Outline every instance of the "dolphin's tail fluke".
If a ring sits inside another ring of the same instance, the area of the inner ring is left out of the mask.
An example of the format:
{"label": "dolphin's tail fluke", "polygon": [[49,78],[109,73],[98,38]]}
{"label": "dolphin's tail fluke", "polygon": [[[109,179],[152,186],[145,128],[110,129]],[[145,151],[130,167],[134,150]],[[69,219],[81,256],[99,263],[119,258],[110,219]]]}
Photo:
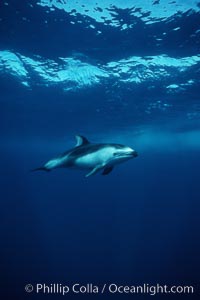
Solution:
{"label": "dolphin's tail fluke", "polygon": [[45,167],[40,167],[38,168],[32,169],[31,172],[39,171],[43,171],[50,172],[50,169],[48,169]]}

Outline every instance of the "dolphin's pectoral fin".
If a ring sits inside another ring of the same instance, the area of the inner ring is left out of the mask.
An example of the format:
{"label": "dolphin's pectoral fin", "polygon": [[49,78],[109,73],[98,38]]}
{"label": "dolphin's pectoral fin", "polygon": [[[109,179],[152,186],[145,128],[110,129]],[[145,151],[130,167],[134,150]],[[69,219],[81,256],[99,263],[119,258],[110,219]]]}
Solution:
{"label": "dolphin's pectoral fin", "polygon": [[112,166],[108,166],[110,167],[107,167],[103,170],[102,175],[107,175],[112,171],[114,167]]}
{"label": "dolphin's pectoral fin", "polygon": [[88,176],[95,175],[101,168],[102,170],[102,166],[98,166],[93,169],[87,174],[86,175],[85,177],[90,177]]}
{"label": "dolphin's pectoral fin", "polygon": [[76,137],[76,140],[77,144],[76,142],[76,147],[88,144],[91,143],[86,139],[88,138],[84,138],[86,137],[79,135],[74,136]]}

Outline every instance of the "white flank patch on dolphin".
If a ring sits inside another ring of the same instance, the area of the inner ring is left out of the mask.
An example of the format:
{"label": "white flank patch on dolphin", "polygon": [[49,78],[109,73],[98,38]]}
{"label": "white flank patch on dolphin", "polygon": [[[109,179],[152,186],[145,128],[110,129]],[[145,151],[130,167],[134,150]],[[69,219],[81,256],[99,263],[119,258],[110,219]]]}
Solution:
{"label": "white flank patch on dolphin", "polygon": [[110,159],[112,159],[113,154],[114,152],[114,148],[112,147],[107,147],[102,149],[101,149],[92,153],[90,153],[86,155],[80,157],[75,160],[75,164],[77,167],[84,168],[93,168],[99,165],[107,164]]}

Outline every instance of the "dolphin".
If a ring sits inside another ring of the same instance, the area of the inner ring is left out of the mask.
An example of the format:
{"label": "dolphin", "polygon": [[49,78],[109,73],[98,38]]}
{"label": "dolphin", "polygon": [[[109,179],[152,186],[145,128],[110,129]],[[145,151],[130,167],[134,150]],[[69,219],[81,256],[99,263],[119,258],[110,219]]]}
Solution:
{"label": "dolphin", "polygon": [[76,135],[76,146],[60,155],[50,160],[41,167],[31,170],[36,171],[40,170],[45,171],[50,171],[57,168],[67,168],[86,169],[90,171],[86,175],[86,177],[93,175],[102,170],[102,175],[107,175],[113,170],[114,166],[138,156],[138,153],[130,147],[119,144],[114,144],[104,143],[100,144],[90,143],[86,137],[80,135]]}

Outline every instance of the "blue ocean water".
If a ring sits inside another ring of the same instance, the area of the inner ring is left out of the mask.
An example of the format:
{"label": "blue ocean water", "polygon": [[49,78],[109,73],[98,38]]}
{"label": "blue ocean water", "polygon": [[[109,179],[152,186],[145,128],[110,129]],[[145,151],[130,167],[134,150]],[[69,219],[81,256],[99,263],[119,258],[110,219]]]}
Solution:
{"label": "blue ocean water", "polygon": [[[194,0],[156,1],[133,1],[109,0],[90,3],[80,0],[75,1],[55,0],[31,0],[23,1],[5,0],[0,3],[0,80],[1,180],[1,277],[3,299],[42,299],[49,296],[60,299],[62,295],[27,294],[24,289],[26,284],[47,283],[72,284],[77,282],[81,284],[92,283],[98,285],[109,283],[124,285],[148,284],[193,285],[195,289],[194,295],[179,295],[183,299],[196,299],[199,293],[200,244],[199,240],[200,148],[200,51],[200,2]],[[131,146],[140,154],[137,158],[118,166],[107,176],[96,175],[87,179],[83,171],[57,170],[47,173],[30,173],[29,170],[39,166],[56,155],[74,146],[76,134],[82,134],[93,142],[115,142]],[[131,297],[146,298],[150,295],[107,294],[106,298],[112,297],[123,299]],[[100,298],[101,295],[69,294],[68,299],[85,297]]]}

